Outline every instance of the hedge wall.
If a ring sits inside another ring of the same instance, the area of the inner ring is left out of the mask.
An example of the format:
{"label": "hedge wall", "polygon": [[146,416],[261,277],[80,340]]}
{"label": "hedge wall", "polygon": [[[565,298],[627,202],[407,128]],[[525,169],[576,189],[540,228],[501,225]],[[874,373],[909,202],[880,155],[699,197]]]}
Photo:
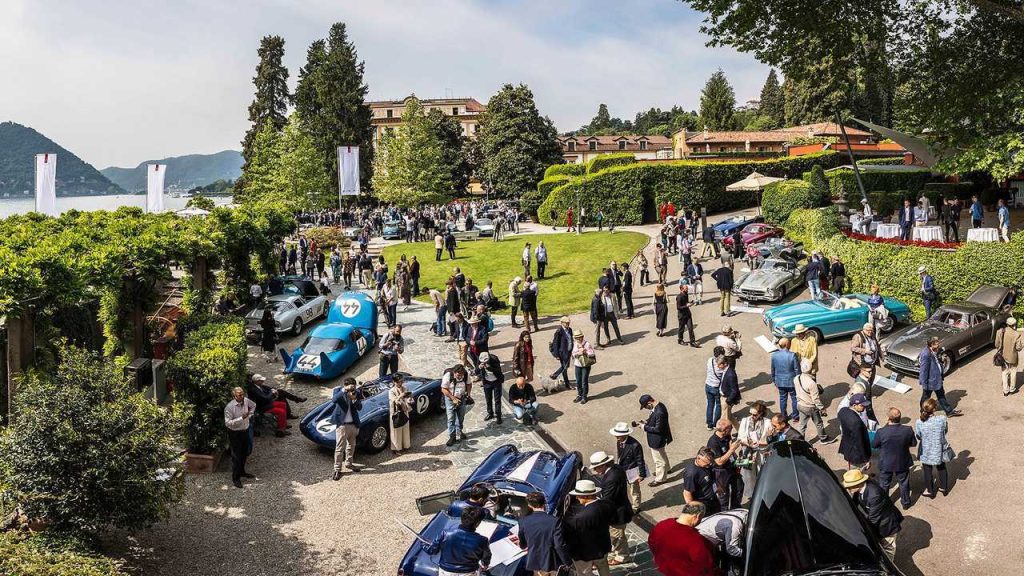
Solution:
{"label": "hedge wall", "polygon": [[785,180],[768,186],[763,192],[762,205],[762,213],[767,222],[776,225],[781,225],[794,210],[802,208],[815,208],[817,203],[811,184],[802,180]]}
{"label": "hedge wall", "polygon": [[884,158],[873,158],[860,160],[856,161],[858,165],[905,165],[904,157],[886,157]]}
{"label": "hedge wall", "polygon": [[[932,275],[943,302],[964,301],[979,285],[986,284],[1013,286],[1020,283],[1020,270],[1024,269],[1024,233],[1013,236],[1010,243],[969,242],[952,251],[857,241],[838,233],[838,219],[834,210],[796,210],[786,222],[786,235],[803,242],[808,250],[817,249],[829,257],[839,256],[845,264],[848,284],[854,292],[868,292],[872,283],[877,283],[884,295],[896,297],[910,306],[917,320],[924,319],[924,310],[919,291],[918,267],[924,264]],[[1018,302],[1016,314],[1024,313],[1024,303]]]}
{"label": "hedge wall", "polygon": [[[908,191],[916,196],[932,178],[931,172],[927,168],[913,171],[861,171],[861,178],[866,191],[880,191],[893,192],[901,190]],[[844,197],[849,205],[859,204],[860,194],[855,175],[852,169],[843,168],[825,173],[833,198]],[[808,172],[803,175],[803,180],[810,181],[812,175]]]}
{"label": "hedge wall", "polygon": [[586,174],[592,174],[611,167],[637,163],[634,154],[628,153],[619,153],[601,154],[589,161],[586,165]]}
{"label": "hedge wall", "polygon": [[31,534],[20,531],[0,531],[0,574],[24,576],[127,576],[128,572],[122,569],[121,563],[88,550],[83,546],[66,546],[50,543],[55,537],[49,534]]}
{"label": "hedge wall", "polygon": [[554,176],[579,176],[584,174],[586,168],[585,164],[567,163],[561,164],[554,164],[550,166],[545,170],[544,176],[545,180]]}
{"label": "hedge wall", "polygon": [[755,198],[751,192],[727,193],[724,187],[744,178],[754,171],[767,175],[797,179],[816,164],[832,167],[841,162],[842,157],[834,152],[829,151],[799,157],[760,161],[736,162],[708,162],[684,160],[668,162],[645,162],[611,167],[592,174],[572,179],[551,191],[537,212],[542,223],[551,225],[549,213],[553,207],[558,215],[558,223],[564,225],[565,213],[578,190],[581,195],[581,202],[592,215],[599,207],[610,220],[620,225],[639,224],[646,218],[656,217],[655,207],[658,203],[671,201],[678,207],[706,207],[709,213],[725,211],[754,206]]}

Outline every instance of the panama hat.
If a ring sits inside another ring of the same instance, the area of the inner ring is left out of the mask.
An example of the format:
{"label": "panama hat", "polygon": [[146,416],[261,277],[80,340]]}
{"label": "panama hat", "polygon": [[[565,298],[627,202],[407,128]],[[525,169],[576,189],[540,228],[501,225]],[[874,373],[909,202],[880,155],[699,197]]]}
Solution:
{"label": "panama hat", "polygon": [[844,488],[851,488],[859,486],[867,482],[868,478],[860,469],[855,469],[845,472],[841,483]]}
{"label": "panama hat", "polygon": [[584,335],[583,331],[579,329],[576,329],[573,333],[573,337],[576,338],[582,338]]}
{"label": "panama hat", "polygon": [[794,329],[793,332],[795,334],[801,334],[807,331],[808,329],[805,325],[801,324],[797,324]]}
{"label": "panama hat", "polygon": [[[260,374],[253,374],[251,379],[255,382],[264,382],[266,381],[266,377]],[[1009,321],[1006,322],[1009,323]]]}
{"label": "panama hat", "polygon": [[608,432],[612,435],[618,437],[624,436],[628,436],[631,432],[631,428],[629,424],[625,422],[619,422]]}
{"label": "panama hat", "polygon": [[602,491],[592,480],[581,480],[577,481],[573,490],[569,492],[570,495],[575,496],[585,496],[595,497]]}
{"label": "panama hat", "polygon": [[478,356],[478,360],[481,362],[488,362],[490,358],[490,356],[488,352],[480,352]]}
{"label": "panama hat", "polygon": [[1016,325],[1017,323],[1016,318],[1015,318],[1011,316],[1007,318],[1006,323],[1007,325],[1012,327]]}
{"label": "panama hat", "polygon": [[725,334],[729,334],[733,332],[733,327],[729,324],[724,324],[721,330],[721,333]]}
{"label": "panama hat", "polygon": [[559,321],[563,324],[567,324],[570,323],[570,318],[567,316],[562,316]]}
{"label": "panama hat", "polygon": [[927,272],[926,271],[926,267],[922,265],[918,268],[918,272],[919,274]]}
{"label": "panama hat", "polygon": [[599,451],[592,454],[589,462],[591,467],[594,468],[599,467],[612,462],[614,458],[603,451]]}

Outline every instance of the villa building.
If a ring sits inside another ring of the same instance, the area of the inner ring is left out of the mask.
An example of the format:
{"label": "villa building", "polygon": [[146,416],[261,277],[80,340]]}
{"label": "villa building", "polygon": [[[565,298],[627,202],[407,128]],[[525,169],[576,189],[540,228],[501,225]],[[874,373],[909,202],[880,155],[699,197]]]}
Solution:
{"label": "villa building", "polygon": [[[474,137],[479,130],[480,116],[486,107],[474,98],[445,98],[443,99],[419,99],[420,103],[426,113],[436,109],[447,115],[457,119],[462,127],[463,134],[468,137]],[[373,101],[368,103],[371,109],[372,115],[371,123],[374,128],[374,145],[378,142],[386,131],[393,130],[403,124],[402,115],[408,101],[415,96],[411,95],[401,100]]]}
{"label": "villa building", "polygon": [[661,135],[610,135],[606,136],[560,136],[559,140],[562,146],[563,154],[566,163],[584,163],[602,154],[619,153],[632,153],[637,160],[672,159],[672,139]]}

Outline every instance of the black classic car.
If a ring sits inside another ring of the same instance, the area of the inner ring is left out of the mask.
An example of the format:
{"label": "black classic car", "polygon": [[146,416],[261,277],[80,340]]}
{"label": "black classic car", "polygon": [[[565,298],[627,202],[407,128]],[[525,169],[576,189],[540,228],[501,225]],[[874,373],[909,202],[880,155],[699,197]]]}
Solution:
{"label": "black classic car", "polygon": [[769,455],[761,470],[751,499],[746,538],[745,576],[829,576],[833,575],[866,576],[902,576],[900,572],[880,548],[877,535],[855,506],[830,469],[807,442],[798,440],[777,442],[771,446]]}
{"label": "black classic car", "polygon": [[913,374],[919,374],[918,356],[931,337],[938,337],[940,341],[939,361],[944,375],[952,370],[956,362],[975,352],[992,346],[997,331],[1010,315],[1015,295],[1012,289],[1000,286],[984,285],[974,291],[965,302],[947,304],[940,307],[930,318],[919,324],[910,326],[895,332],[880,342],[883,363],[898,371]]}

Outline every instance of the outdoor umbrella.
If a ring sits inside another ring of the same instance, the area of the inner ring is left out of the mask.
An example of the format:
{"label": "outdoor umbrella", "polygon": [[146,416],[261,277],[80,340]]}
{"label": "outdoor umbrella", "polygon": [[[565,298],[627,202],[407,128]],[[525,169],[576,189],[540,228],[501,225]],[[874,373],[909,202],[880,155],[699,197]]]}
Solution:
{"label": "outdoor umbrella", "polygon": [[772,177],[763,175],[755,171],[742,180],[726,186],[726,191],[745,191],[754,192],[758,207],[759,214],[760,212],[760,193],[767,185],[784,180],[784,178]]}
{"label": "outdoor umbrella", "polygon": [[187,217],[207,216],[210,212],[206,210],[193,207],[175,211],[178,216],[189,218]]}

